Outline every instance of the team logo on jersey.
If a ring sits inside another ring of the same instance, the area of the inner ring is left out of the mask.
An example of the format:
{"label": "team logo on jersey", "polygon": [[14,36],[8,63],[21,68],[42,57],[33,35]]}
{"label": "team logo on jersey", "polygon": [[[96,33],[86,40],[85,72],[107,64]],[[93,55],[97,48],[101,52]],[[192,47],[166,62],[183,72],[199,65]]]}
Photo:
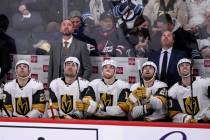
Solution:
{"label": "team logo on jersey", "polygon": [[197,97],[193,97],[192,100],[192,104],[191,101],[191,97],[188,97],[183,99],[184,103],[184,105],[186,113],[191,115],[194,114],[195,115],[199,112],[200,108],[198,102],[198,98]]}
{"label": "team logo on jersey", "polygon": [[107,106],[112,106],[113,104],[113,95],[106,93],[100,93],[100,100],[105,108]]}
{"label": "team logo on jersey", "polygon": [[61,95],[61,110],[66,114],[70,113],[73,109],[73,96],[71,95],[64,94],[66,95]]}
{"label": "team logo on jersey", "polygon": [[16,112],[21,115],[26,115],[30,110],[29,102],[29,98],[27,97],[18,97],[20,98],[15,98],[16,105],[15,103],[16,108]]}

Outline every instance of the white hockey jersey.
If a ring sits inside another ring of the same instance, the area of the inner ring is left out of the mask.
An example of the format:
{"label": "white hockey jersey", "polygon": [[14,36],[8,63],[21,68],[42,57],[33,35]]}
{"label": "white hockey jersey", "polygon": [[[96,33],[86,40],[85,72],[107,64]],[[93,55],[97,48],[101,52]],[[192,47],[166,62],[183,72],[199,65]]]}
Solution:
{"label": "white hockey jersey", "polygon": [[175,122],[183,122],[184,116],[186,116],[186,114],[190,115],[194,114],[195,119],[199,120],[204,118],[205,114],[210,106],[210,100],[208,97],[208,88],[210,85],[210,78],[205,78],[205,79],[198,77],[195,80],[192,85],[193,87],[193,105],[192,107],[191,100],[191,88],[190,86],[186,87],[181,85],[178,83],[177,83],[169,89],[169,96],[173,99],[177,100],[181,108],[181,112],[178,113],[174,112],[174,116],[172,113],[171,116],[173,116],[173,120]]}
{"label": "white hockey jersey", "polygon": [[[154,103],[154,106],[152,106],[153,110],[152,114],[146,115],[144,119],[149,121],[153,121],[158,120],[165,118],[167,112],[166,111],[167,104],[166,100],[167,86],[168,88],[167,84],[158,80],[155,80],[153,85],[150,87],[146,88],[146,94],[151,94],[151,96],[148,100],[147,103],[151,103],[153,105]],[[141,110],[142,106],[140,102],[132,109],[131,115],[133,118],[137,118],[142,116],[143,115]],[[133,91],[139,87],[140,87],[140,83],[139,82],[131,86],[131,91]]]}
{"label": "white hockey jersey", "polygon": [[130,87],[128,83],[121,80],[117,79],[115,81],[112,85],[108,85],[101,79],[96,79],[92,81],[91,81],[89,85],[93,90],[95,94],[96,98],[96,100],[100,105],[101,108],[99,110],[96,114],[96,116],[126,116],[126,113],[118,106],[118,102],[125,102],[127,98],[129,95],[129,87]]}
{"label": "white hockey jersey", "polygon": [[[76,111],[76,100],[79,100],[80,98],[80,92],[82,92],[87,87],[89,83],[88,81],[83,79],[75,80],[71,85],[67,84],[64,82],[64,78],[57,78],[50,83],[50,99],[52,100],[52,104],[53,110],[55,114],[53,115],[63,117],[67,115],[72,116],[76,115],[76,116],[80,118],[82,117],[82,113],[78,111]],[[52,109],[51,111],[49,107],[48,112],[48,116],[51,117],[52,117]],[[79,80],[79,84],[78,82]]]}
{"label": "white hockey jersey", "polygon": [[12,81],[5,84],[4,89],[4,98],[5,106],[10,114],[11,115],[18,117],[35,117],[33,118],[41,117],[45,110],[45,101],[44,88],[42,83],[34,79],[30,79],[28,83],[23,87],[20,87],[16,79],[12,80]]}

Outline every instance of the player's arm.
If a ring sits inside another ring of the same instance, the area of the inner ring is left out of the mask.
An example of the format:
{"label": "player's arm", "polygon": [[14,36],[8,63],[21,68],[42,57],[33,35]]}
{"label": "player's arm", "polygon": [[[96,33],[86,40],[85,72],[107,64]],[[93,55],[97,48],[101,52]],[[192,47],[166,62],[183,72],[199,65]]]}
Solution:
{"label": "player's arm", "polygon": [[155,110],[159,110],[167,106],[167,99],[166,97],[167,93],[167,89],[165,88],[160,88],[153,97],[152,95],[149,102],[149,105],[150,103],[152,108],[151,109]]}
{"label": "player's arm", "polygon": [[120,92],[119,97],[117,103],[118,101],[118,104],[114,106],[106,106],[106,114],[110,116],[125,116],[127,112],[125,108],[123,108],[127,106],[127,103],[126,102],[130,92],[131,91],[127,88],[125,88]]}
{"label": "player's arm", "polygon": [[197,122],[196,120],[192,118],[192,116],[182,112],[181,108],[177,100],[170,97],[169,98],[169,117],[173,119],[172,120],[173,122],[182,123],[193,123]]}
{"label": "player's arm", "polygon": [[99,105],[97,101],[96,100],[95,93],[94,89],[90,86],[89,86],[85,89],[84,90],[81,94],[83,95],[80,98],[80,100],[77,100],[76,103],[76,108],[78,111],[82,111],[92,114],[96,114],[94,113],[98,112],[99,108]]}
{"label": "player's arm", "polygon": [[[12,98],[11,94],[10,94],[6,91],[4,89],[3,94],[2,103],[1,101],[2,105],[1,104],[2,108],[4,106],[7,111],[11,117],[13,112],[14,111],[12,103]],[[2,112],[2,116],[4,117],[8,117],[8,116],[5,110],[3,108]]]}
{"label": "player's arm", "polygon": [[40,89],[42,90],[37,90],[35,94],[33,94],[32,99],[32,109],[26,116],[30,118],[37,118],[41,116],[45,111],[45,105],[46,101],[45,100],[44,89]]}

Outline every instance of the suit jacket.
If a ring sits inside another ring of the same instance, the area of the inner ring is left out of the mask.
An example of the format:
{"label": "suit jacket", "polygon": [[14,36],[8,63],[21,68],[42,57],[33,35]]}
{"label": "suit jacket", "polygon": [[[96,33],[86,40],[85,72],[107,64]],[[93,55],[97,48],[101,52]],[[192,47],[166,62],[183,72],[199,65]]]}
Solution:
{"label": "suit jacket", "polygon": [[[181,79],[178,73],[177,68],[177,64],[180,59],[185,58],[187,57],[186,53],[182,51],[176,50],[173,47],[169,61],[167,72],[166,81],[162,81],[165,82],[169,85],[167,86],[170,87],[175,83],[181,80]],[[152,52],[149,56],[148,59],[150,61],[152,61],[157,65],[158,71],[157,70],[158,75],[158,79],[159,77],[159,61],[161,52],[161,48],[159,51]]]}
{"label": "suit jacket", "polygon": [[[89,53],[87,47],[85,43],[73,38],[72,42],[69,49],[70,49],[70,53],[69,56],[76,57],[79,59],[80,63],[80,70],[78,75],[82,77],[82,78],[89,79],[91,75],[92,71],[91,61],[90,60]],[[62,56],[61,55],[61,51],[63,46],[62,43],[62,38],[59,38],[58,42],[56,42],[54,46],[53,44],[50,50],[50,56],[48,72],[48,85],[54,79],[62,76],[61,67],[63,67],[63,64],[61,64],[61,57],[64,57]]]}

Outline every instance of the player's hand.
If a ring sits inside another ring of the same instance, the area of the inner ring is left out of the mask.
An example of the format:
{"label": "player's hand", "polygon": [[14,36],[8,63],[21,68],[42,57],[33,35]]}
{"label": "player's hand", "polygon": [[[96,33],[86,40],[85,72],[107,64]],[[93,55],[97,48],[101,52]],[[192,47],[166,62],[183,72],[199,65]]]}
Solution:
{"label": "player's hand", "polygon": [[133,109],[134,105],[134,104],[128,101],[126,102],[119,102],[118,105],[123,111],[127,113],[131,111]]}
{"label": "player's hand", "polygon": [[90,105],[90,101],[94,101],[93,100],[91,96],[85,96],[82,101],[83,101],[84,109],[84,111],[88,112],[87,111]]}
{"label": "player's hand", "polygon": [[136,89],[131,93],[138,99],[141,100],[146,97],[146,88],[144,87],[139,87]]}
{"label": "player's hand", "polygon": [[184,123],[196,123],[199,122],[195,119],[191,117],[193,116],[190,115],[188,115],[184,117]]}
{"label": "player's hand", "polygon": [[80,111],[84,111],[84,105],[82,101],[80,100],[76,100],[76,110]]}

